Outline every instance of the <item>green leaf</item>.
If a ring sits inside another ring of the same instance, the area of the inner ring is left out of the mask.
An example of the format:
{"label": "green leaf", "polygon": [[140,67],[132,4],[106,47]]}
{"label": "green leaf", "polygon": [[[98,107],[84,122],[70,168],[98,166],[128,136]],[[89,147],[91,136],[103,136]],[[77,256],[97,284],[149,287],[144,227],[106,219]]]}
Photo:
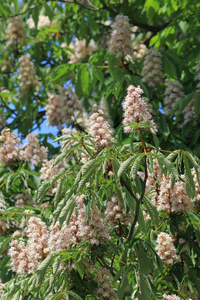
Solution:
{"label": "green leaf", "polygon": [[63,64],[53,69],[51,75],[49,77],[50,81],[55,83],[59,83],[60,84],[66,81],[71,78],[72,75],[75,67],[77,65],[73,64]]}
{"label": "green leaf", "polygon": [[145,155],[145,153],[143,153],[138,156],[137,157],[135,160],[131,169],[131,175],[134,181],[135,177],[136,178],[140,166],[140,164]]}
{"label": "green leaf", "polygon": [[90,92],[90,75],[88,69],[86,65],[83,65],[80,70],[80,78],[82,91],[84,96],[89,96]]}
{"label": "green leaf", "polygon": [[80,260],[76,262],[75,261],[75,265],[80,276],[83,281],[84,273],[84,265],[82,261]]}
{"label": "green leaf", "polygon": [[189,163],[187,158],[184,155],[184,172],[185,186],[186,192],[190,198],[194,198],[195,194],[195,187],[194,182],[191,171]]}
{"label": "green leaf", "polygon": [[68,223],[70,219],[70,218],[75,206],[75,201],[73,196],[72,198],[68,199],[66,204],[63,209],[62,209],[60,214],[59,221],[59,222],[60,225],[61,227],[65,220]]}
{"label": "green leaf", "polygon": [[37,3],[32,10],[32,17],[35,24],[36,29],[37,27],[39,17],[39,13],[40,7]]}
{"label": "green leaf", "polygon": [[131,269],[131,267],[129,266],[124,273],[121,280],[120,279],[120,283],[118,287],[117,293],[118,299],[124,299],[124,297],[127,285],[128,285],[128,275]]}
{"label": "green leaf", "polygon": [[57,255],[57,253],[50,253],[45,260],[44,260],[36,271],[37,284],[40,285],[41,285],[42,281],[47,270],[50,265],[54,259]]}
{"label": "green leaf", "polygon": [[128,159],[121,163],[121,164],[118,171],[117,176],[120,177],[121,177],[121,176],[131,164],[131,163],[139,156],[135,155],[128,158]]}
{"label": "green leaf", "polygon": [[156,208],[148,198],[149,197],[144,196],[144,204],[154,224],[157,226],[159,225],[159,216],[158,212]]}
{"label": "green leaf", "polygon": [[178,179],[179,175],[177,170],[173,165],[165,156],[160,153],[161,152],[155,153],[149,152],[148,155],[150,155],[158,159],[159,163],[160,163],[164,166],[165,166],[168,171]]}
{"label": "green leaf", "polygon": [[71,291],[67,291],[67,293],[73,297],[75,299],[79,300],[83,300],[83,298],[82,298],[78,295],[75,293]]}

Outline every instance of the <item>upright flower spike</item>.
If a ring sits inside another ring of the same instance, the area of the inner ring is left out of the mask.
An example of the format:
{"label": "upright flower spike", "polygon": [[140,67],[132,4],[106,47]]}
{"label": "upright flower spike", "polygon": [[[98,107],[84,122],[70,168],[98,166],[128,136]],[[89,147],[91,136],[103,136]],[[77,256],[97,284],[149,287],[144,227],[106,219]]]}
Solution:
{"label": "upright flower spike", "polygon": [[59,129],[63,129],[63,128],[62,124],[66,124],[70,125],[76,117],[77,117],[81,110],[81,107],[78,99],[71,86],[69,84],[66,89],[62,87],[61,89],[60,87],[60,95],[53,94],[49,94],[48,103],[46,106],[46,113],[48,121],[49,121],[48,126],[50,125],[54,126],[58,126]]}
{"label": "upright flower spike", "polygon": [[149,111],[149,108],[146,101],[145,102],[145,98],[141,98],[141,93],[142,95],[143,91],[140,87],[141,86],[135,87],[132,85],[130,85],[127,90],[128,92],[122,105],[124,111],[123,118],[124,116],[123,125],[125,125],[124,130],[125,134],[131,132],[131,128],[128,124],[132,122],[140,123],[143,122],[151,126],[155,130],[153,131],[157,131],[156,125],[152,119],[152,117]]}
{"label": "upright flower spike", "polygon": [[108,122],[104,121],[104,114],[102,110],[100,108],[99,110],[91,115],[90,120],[90,128],[88,133],[92,135],[93,136],[93,140],[96,145],[96,151],[98,151],[106,147],[110,147],[114,143],[114,139],[112,136],[112,131],[111,127]]}
{"label": "upright flower spike", "polygon": [[153,88],[159,85],[162,85],[163,81],[163,70],[162,66],[161,53],[152,48],[148,50],[144,61],[144,66],[142,72],[143,81],[147,83],[148,86]]}
{"label": "upright flower spike", "polygon": [[169,115],[170,114],[175,103],[181,99],[184,95],[183,88],[182,84],[178,81],[174,81],[167,79],[166,82],[166,88],[164,102],[164,109],[166,113],[167,114]]}
{"label": "upright flower spike", "polygon": [[11,46],[12,47],[22,45],[26,45],[26,43],[25,38],[26,38],[25,34],[25,30],[23,26],[23,23],[20,17],[15,17],[8,19],[7,24],[8,24],[6,32],[7,46]]}
{"label": "upright flower spike", "polygon": [[120,15],[116,16],[115,21],[112,25],[112,30],[110,44],[110,51],[116,54],[117,57],[122,58],[126,56],[127,55],[132,55],[133,51],[131,45],[131,28],[129,23],[129,19],[127,16]]}
{"label": "upright flower spike", "polygon": [[27,54],[20,57],[19,62],[20,66],[19,67],[19,74],[18,78],[20,81],[20,92],[22,96],[26,96],[33,92],[36,86],[39,86],[39,83],[38,78],[36,74],[33,62],[30,61],[30,57],[29,54]]}
{"label": "upright flower spike", "polygon": [[156,251],[160,257],[163,262],[164,265],[168,267],[172,266],[173,263],[177,261],[178,261],[179,257],[176,254],[176,249],[173,243],[172,237],[168,234],[164,232],[162,232],[158,235],[157,240],[157,242]]}

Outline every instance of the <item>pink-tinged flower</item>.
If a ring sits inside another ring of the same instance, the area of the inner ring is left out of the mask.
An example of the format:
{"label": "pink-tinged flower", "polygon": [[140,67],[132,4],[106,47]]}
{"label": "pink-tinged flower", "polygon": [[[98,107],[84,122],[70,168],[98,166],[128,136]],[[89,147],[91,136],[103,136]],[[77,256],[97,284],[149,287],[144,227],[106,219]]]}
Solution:
{"label": "pink-tinged flower", "polygon": [[22,96],[26,96],[33,92],[36,87],[39,86],[40,86],[40,84],[37,77],[33,62],[30,61],[30,57],[29,54],[27,54],[22,56],[21,56],[19,60],[19,74],[18,78],[20,82],[20,92]]}
{"label": "pink-tinged flower", "polygon": [[156,205],[158,210],[160,211],[164,210],[170,213],[173,212],[187,211],[191,211],[193,208],[194,203],[193,202],[188,196],[185,191],[184,184],[182,181],[179,181],[174,184],[174,188],[172,190],[171,187],[171,181],[170,179],[163,176],[162,181],[160,187],[160,192],[158,198],[157,205]]}
{"label": "pink-tinged flower", "polygon": [[143,92],[143,90],[139,87],[141,86],[135,87],[132,85],[130,85],[127,90],[128,92],[122,105],[124,111],[123,118],[124,116],[123,125],[125,125],[124,130],[125,134],[131,132],[131,128],[128,124],[132,122],[140,123],[143,122],[151,126],[155,130],[153,131],[157,131],[156,125],[155,124],[149,111],[149,108],[147,103],[144,98],[140,97]]}
{"label": "pink-tinged flower", "polygon": [[62,124],[66,124],[70,125],[77,117],[81,110],[81,107],[78,99],[75,93],[70,85],[68,85],[66,90],[64,87],[60,88],[60,93],[59,95],[53,94],[49,94],[48,103],[46,106],[46,112],[48,123],[48,125],[57,126],[62,129]]}
{"label": "pink-tinged flower", "polygon": [[160,257],[163,262],[164,265],[168,267],[169,267],[175,262],[179,260],[179,258],[176,254],[176,249],[173,243],[172,237],[169,234],[162,232],[158,235],[157,240],[157,242],[156,251]]}
{"label": "pink-tinged flower", "polygon": [[167,79],[166,82],[166,86],[164,102],[164,109],[166,113],[166,114],[170,114],[175,103],[181,99],[184,95],[183,91],[183,87],[181,83],[178,81],[174,81]]}
{"label": "pink-tinged flower", "polygon": [[112,30],[110,44],[110,51],[116,54],[116,56],[120,57],[121,58],[125,57],[127,55],[132,55],[133,51],[131,45],[131,30],[128,17],[123,15],[120,15],[116,16],[115,21],[111,26],[112,26]]}
{"label": "pink-tinged flower", "polygon": [[104,112],[100,109],[98,109],[98,111],[92,114],[89,121],[90,121],[90,125],[89,132],[87,132],[93,136],[93,138],[92,139],[96,146],[96,151],[98,151],[106,147],[110,147],[114,143],[114,139],[112,136],[112,129],[108,122],[104,121]]}
{"label": "pink-tinged flower", "polygon": [[144,61],[144,66],[142,72],[143,81],[147,83],[148,86],[153,88],[159,85],[162,85],[163,83],[163,72],[161,56],[160,52],[157,51],[152,48],[148,50]]}
{"label": "pink-tinged flower", "polygon": [[7,46],[16,47],[20,45],[26,45],[25,37],[26,39],[25,32],[25,28],[24,28],[22,19],[19,17],[14,17],[9,19],[8,19],[7,23],[8,25],[6,31]]}

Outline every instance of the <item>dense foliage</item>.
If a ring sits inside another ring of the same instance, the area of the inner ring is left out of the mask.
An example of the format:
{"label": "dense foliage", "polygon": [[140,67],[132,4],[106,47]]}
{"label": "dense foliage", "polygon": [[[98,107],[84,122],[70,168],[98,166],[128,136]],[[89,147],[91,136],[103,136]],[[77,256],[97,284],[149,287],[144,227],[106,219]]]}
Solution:
{"label": "dense foliage", "polygon": [[[200,21],[200,1],[178,0],[73,0],[52,1],[40,0],[5,0],[0,3],[1,44],[0,49],[0,256],[0,299],[39,299],[44,300],[49,299],[137,299],[141,300],[158,299],[200,299],[200,163],[199,159],[200,143],[199,115],[200,105]],[[56,134],[51,134],[51,127]]]}

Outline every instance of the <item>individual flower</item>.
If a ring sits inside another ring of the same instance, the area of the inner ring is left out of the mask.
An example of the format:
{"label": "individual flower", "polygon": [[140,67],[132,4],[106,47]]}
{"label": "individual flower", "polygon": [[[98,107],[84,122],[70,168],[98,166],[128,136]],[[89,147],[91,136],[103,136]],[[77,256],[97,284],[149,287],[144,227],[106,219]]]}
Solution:
{"label": "individual flower", "polygon": [[40,85],[35,70],[33,62],[30,61],[30,57],[29,54],[27,54],[22,56],[21,56],[19,60],[19,74],[18,78],[20,82],[20,92],[22,96],[26,96],[32,93],[36,87]]}
{"label": "individual flower", "polygon": [[143,122],[151,126],[155,130],[153,131],[157,131],[156,125],[155,124],[149,111],[149,108],[145,99],[140,96],[143,92],[143,90],[139,87],[141,86],[135,87],[132,85],[130,85],[127,90],[128,92],[122,105],[124,112],[123,116],[124,118],[123,122],[124,128],[124,132],[127,133],[131,132],[131,128],[128,123],[134,122],[139,123]]}
{"label": "individual flower", "polygon": [[166,89],[164,95],[165,95],[164,100],[164,109],[166,113],[167,114],[169,115],[170,114],[175,103],[181,99],[184,95],[183,88],[182,84],[178,81],[174,81],[167,79],[166,80]]}
{"label": "individual flower", "polygon": [[8,25],[6,31],[7,46],[11,46],[12,47],[16,46],[17,47],[20,45],[26,45],[26,41],[25,30],[24,28],[22,19],[19,17],[14,17],[9,19],[8,18],[7,25]]}
{"label": "individual flower", "polygon": [[118,57],[122,58],[126,56],[127,55],[132,55],[133,49],[132,51],[131,42],[131,30],[129,22],[129,18],[126,16],[121,15],[117,15],[114,22],[111,26],[112,26],[112,30],[110,42],[109,47],[111,52],[115,53]]}
{"label": "individual flower", "polygon": [[114,139],[112,136],[112,129],[108,122],[104,121],[104,114],[102,110],[100,109],[98,109],[98,111],[92,114],[89,121],[90,123],[90,127],[88,133],[94,137],[92,139],[95,144],[96,150],[97,151],[98,151],[106,147],[110,147],[114,143]]}
{"label": "individual flower", "polygon": [[142,72],[143,81],[147,83],[148,86],[153,88],[159,85],[162,85],[163,83],[163,74],[162,61],[161,59],[162,57],[160,53],[152,48],[148,50],[144,61],[144,64]]}
{"label": "individual flower", "polygon": [[171,267],[173,263],[179,260],[179,258],[176,254],[176,249],[173,243],[172,237],[168,234],[164,232],[161,232],[158,236],[156,242],[157,242],[156,251],[166,267]]}

